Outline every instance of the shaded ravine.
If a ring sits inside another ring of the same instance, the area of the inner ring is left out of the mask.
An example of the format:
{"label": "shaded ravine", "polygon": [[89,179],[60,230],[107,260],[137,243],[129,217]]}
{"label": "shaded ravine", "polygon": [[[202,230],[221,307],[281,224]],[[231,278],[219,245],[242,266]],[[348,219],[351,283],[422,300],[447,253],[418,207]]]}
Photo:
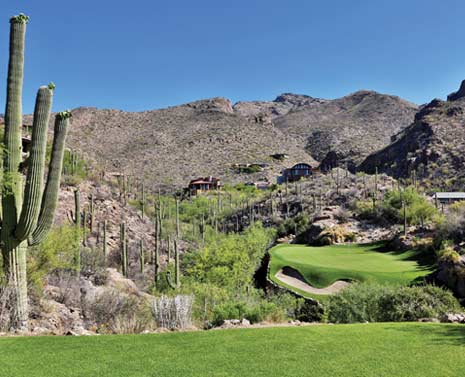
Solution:
{"label": "shaded ravine", "polygon": [[298,289],[307,293],[318,295],[329,295],[334,294],[338,292],[347,287],[350,283],[346,281],[339,280],[335,282],[329,286],[324,288],[317,288],[312,286],[308,284],[300,273],[296,270],[289,267],[285,267],[279,270],[275,275],[275,278],[281,282],[291,287]]}

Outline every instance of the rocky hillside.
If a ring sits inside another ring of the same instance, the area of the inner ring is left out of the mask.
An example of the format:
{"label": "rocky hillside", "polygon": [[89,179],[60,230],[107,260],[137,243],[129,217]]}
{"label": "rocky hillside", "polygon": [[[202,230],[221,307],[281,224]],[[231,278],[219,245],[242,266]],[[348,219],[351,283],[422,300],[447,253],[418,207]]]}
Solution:
{"label": "rocky hillside", "polygon": [[[229,100],[217,98],[159,110],[133,113],[114,110],[100,110],[93,108],[79,108],[73,111],[73,124],[70,134],[68,144],[109,171],[118,171],[145,177],[149,185],[170,187],[174,186],[183,187],[193,178],[212,175],[220,177],[226,182],[251,181],[267,178],[274,181],[277,174],[286,166],[300,161],[313,162],[312,158],[301,148],[295,140],[270,124],[258,119],[245,117],[234,110]],[[241,164],[265,163],[270,166],[263,171],[252,175],[240,175],[230,167],[234,163]],[[277,161],[269,156],[277,153],[286,153],[290,158],[286,161]]]}
{"label": "rocky hillside", "polygon": [[[67,145],[81,153],[84,159],[94,161],[98,167],[108,172],[117,172],[144,177],[149,188],[166,187],[184,187],[191,179],[211,175],[220,177],[224,182],[232,183],[263,180],[275,182],[282,169],[299,162],[314,163],[321,162],[323,170],[338,165],[356,166],[368,155],[388,145],[390,138],[413,120],[417,107],[397,97],[366,91],[361,91],[336,100],[328,100],[287,93],[280,95],[273,101],[261,101],[239,102],[233,106],[229,100],[221,98],[204,100],[159,110],[140,112],[127,112],[116,110],[89,108],[78,108],[73,111],[73,122]],[[256,164],[266,164],[265,170],[251,174],[240,174],[233,168],[232,164]],[[287,154],[289,159],[279,161],[271,158],[275,154]],[[31,124],[30,116],[25,118],[25,124]]]}
{"label": "rocky hillside", "polygon": [[332,100],[321,100],[309,98],[283,115],[276,117],[273,122],[276,127],[286,134],[293,137],[317,160],[322,162],[322,168],[347,164],[352,169],[369,154],[380,149],[389,144],[391,136],[395,134],[412,122],[417,111],[417,106],[394,96],[386,95],[371,91],[360,91],[338,99]]}
{"label": "rocky hillside", "polygon": [[417,114],[413,123],[393,138],[393,142],[385,148],[369,156],[360,166],[360,171],[373,172],[376,167],[381,171],[393,176],[406,178],[412,176],[414,171],[417,177],[432,187],[436,186],[451,190],[463,190],[465,182],[465,171],[464,167],[465,161],[465,83],[462,83],[461,89],[457,92],[450,95],[447,101],[436,99],[421,109]]}

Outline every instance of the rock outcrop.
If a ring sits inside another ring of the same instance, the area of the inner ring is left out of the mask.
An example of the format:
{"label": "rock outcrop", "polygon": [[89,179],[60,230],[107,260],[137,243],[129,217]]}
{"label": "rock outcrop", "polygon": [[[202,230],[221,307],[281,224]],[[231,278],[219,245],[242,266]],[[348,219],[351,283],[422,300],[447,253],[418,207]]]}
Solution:
{"label": "rock outcrop", "polygon": [[444,190],[455,190],[462,191],[465,183],[465,98],[457,94],[452,101],[443,101],[435,99],[421,109],[416,115],[413,123],[394,137],[390,145],[368,156],[359,166],[359,170],[369,173],[373,173],[377,169],[397,178],[409,178],[414,174],[424,185],[440,187]]}

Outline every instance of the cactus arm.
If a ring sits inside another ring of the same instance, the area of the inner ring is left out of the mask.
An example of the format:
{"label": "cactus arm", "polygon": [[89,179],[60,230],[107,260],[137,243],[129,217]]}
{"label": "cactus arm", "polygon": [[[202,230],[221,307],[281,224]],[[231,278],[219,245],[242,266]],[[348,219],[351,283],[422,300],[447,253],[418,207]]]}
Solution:
{"label": "cactus arm", "polygon": [[65,141],[71,115],[70,111],[65,111],[57,114],[55,121],[54,137],[53,142],[51,159],[48,174],[47,181],[43,195],[40,213],[37,225],[29,239],[29,243],[32,245],[39,243],[45,238],[53,224],[55,211],[57,205],[59,188],[62,169]]}
{"label": "cactus arm", "polygon": [[5,150],[3,164],[4,179],[2,200],[3,216],[3,224],[7,233],[13,233],[17,220],[22,201],[21,190],[21,178],[19,172],[19,166],[22,158],[21,151],[22,101],[22,92],[24,73],[24,54],[27,17],[23,15],[10,18],[10,55],[8,68],[7,91],[5,118],[4,146]]}
{"label": "cactus arm", "polygon": [[27,239],[35,227],[39,216],[43,186],[45,160],[47,137],[47,131],[49,122],[52,103],[53,91],[51,87],[43,86],[38,90],[35,108],[32,135],[32,142],[25,188],[24,197],[20,218],[15,233],[16,238],[21,241]]}

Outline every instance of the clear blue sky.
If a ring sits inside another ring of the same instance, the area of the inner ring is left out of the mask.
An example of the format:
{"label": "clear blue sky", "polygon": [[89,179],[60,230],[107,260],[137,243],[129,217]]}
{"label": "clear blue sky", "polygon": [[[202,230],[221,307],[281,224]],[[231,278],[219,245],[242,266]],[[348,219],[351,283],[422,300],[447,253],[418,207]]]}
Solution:
{"label": "clear blue sky", "polygon": [[336,98],[360,89],[370,89],[397,95],[417,103],[423,103],[457,89],[465,74],[465,2],[461,0],[328,0],[324,1],[302,0],[163,0],[24,0],[20,1],[4,1],[0,9],[0,112],[3,112],[6,80],[9,17],[22,11],[32,17],[28,27],[24,103],[26,112],[31,111],[37,87],[52,80],[57,84],[54,110],[84,106],[138,110],[159,108],[216,96],[228,97],[233,101],[258,99],[271,100],[284,91],[326,98]]}

